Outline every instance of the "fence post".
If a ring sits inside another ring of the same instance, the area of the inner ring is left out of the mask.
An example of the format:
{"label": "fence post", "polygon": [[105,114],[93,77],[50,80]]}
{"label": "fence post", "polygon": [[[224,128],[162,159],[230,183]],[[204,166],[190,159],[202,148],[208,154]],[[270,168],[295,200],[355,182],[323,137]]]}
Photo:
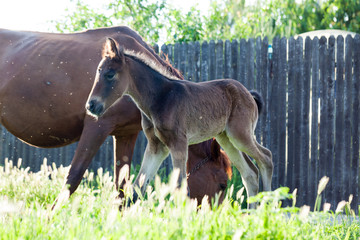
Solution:
{"label": "fence post", "polygon": [[223,77],[226,78],[231,78],[232,64],[232,59],[231,61],[232,55],[231,48],[231,44],[229,40],[226,40],[225,42],[224,59],[224,72]]}
{"label": "fence post", "polygon": [[205,40],[202,44],[201,49],[201,81],[208,81],[209,79],[209,45]]}
{"label": "fence post", "polygon": [[303,204],[308,204],[309,200],[308,195],[309,197],[309,182],[310,148],[310,108],[311,76],[311,69],[312,61],[311,63],[312,58],[311,53],[312,55],[311,48],[311,39],[307,36],[305,40],[304,64],[304,68],[303,77],[304,80],[303,97],[305,100],[302,106],[302,120],[304,124],[302,129],[303,135],[303,140],[304,142],[301,150],[302,154],[300,160],[304,169],[302,177],[303,185]]}
{"label": "fence post", "polygon": [[354,46],[353,50],[354,58],[354,64],[353,69],[354,73],[353,78],[353,117],[352,121],[354,125],[352,132],[354,133],[352,137],[353,141],[353,148],[351,162],[350,178],[351,180],[350,185],[353,190],[351,193],[355,198],[355,202],[351,205],[357,207],[359,202],[359,187],[360,189],[359,182],[359,150],[360,126],[359,122],[360,118],[359,116],[360,112],[360,98],[359,94],[360,86],[360,35],[356,33],[354,40]]}

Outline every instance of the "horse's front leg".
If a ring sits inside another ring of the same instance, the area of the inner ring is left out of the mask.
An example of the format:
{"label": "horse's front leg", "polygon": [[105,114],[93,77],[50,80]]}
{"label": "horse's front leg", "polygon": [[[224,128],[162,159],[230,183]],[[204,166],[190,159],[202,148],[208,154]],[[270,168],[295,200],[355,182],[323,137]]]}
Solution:
{"label": "horse's front leg", "polygon": [[130,174],[131,164],[134,149],[138,133],[134,134],[131,134],[125,137],[115,136],[114,137],[114,150],[115,154],[114,159],[114,183],[116,188],[119,192],[119,198],[124,198],[124,189],[125,179],[119,179],[120,175],[120,170],[125,166],[127,166]]}
{"label": "horse's front leg", "polygon": [[92,159],[106,138],[110,133],[112,129],[104,128],[100,121],[96,122],[92,118],[86,117],[83,130],[80,139],[70,166],[70,169],[66,179],[66,181],[61,191],[52,207],[54,210],[62,205],[63,202],[67,201],[70,196],[77,188],[81,181],[86,170],[91,162]]}

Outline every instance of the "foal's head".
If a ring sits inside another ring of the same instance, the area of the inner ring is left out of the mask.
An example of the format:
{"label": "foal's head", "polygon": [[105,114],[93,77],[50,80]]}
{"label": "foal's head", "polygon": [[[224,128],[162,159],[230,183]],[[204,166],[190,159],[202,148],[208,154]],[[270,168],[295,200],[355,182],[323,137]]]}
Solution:
{"label": "foal's head", "polygon": [[89,113],[97,117],[102,115],[112,104],[122,97],[127,90],[129,85],[130,76],[128,68],[126,67],[127,63],[124,53],[124,49],[117,44],[112,38],[108,38],[104,46],[102,55],[102,59],[98,67],[96,75],[94,84],[87,103],[86,107]]}

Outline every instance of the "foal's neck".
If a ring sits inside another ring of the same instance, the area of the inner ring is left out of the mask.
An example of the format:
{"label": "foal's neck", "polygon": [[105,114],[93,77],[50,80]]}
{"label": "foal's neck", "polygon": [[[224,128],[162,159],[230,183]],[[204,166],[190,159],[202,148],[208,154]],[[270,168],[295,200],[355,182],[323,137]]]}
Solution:
{"label": "foal's neck", "polygon": [[160,100],[162,95],[167,93],[171,87],[173,81],[177,80],[171,80],[161,74],[155,70],[138,60],[131,57],[130,68],[130,73],[132,81],[129,86],[127,93],[134,101],[137,105],[139,109],[149,117],[150,117],[151,113],[151,107],[164,104]]}

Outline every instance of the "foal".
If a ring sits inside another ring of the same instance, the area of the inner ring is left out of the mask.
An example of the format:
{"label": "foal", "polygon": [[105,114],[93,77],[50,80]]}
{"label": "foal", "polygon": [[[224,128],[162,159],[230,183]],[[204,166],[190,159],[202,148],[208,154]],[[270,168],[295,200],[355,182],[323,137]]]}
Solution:
{"label": "foal", "polygon": [[259,188],[259,182],[258,169],[246,154],[254,158],[259,168],[265,191],[270,191],[273,169],[272,156],[271,152],[256,141],[253,134],[258,120],[258,103],[261,104],[260,96],[255,92],[251,93],[238,81],[230,79],[195,83],[187,81],[179,81],[169,74],[166,69],[149,61],[140,54],[120,48],[116,41],[109,37],[104,46],[102,59],[99,64],[93,88],[88,99],[87,108],[88,112],[96,117],[101,115],[125,94],[129,95],[141,111],[142,117],[142,127],[148,141],[140,171],[134,183],[139,186],[140,176],[145,175],[145,182],[140,188],[143,194],[148,183],[154,176],[160,165],[170,152],[174,167],[180,170],[179,185],[186,177],[186,164],[188,153],[188,145],[198,143],[213,137],[217,140],[241,174],[248,196],[257,195]]}

